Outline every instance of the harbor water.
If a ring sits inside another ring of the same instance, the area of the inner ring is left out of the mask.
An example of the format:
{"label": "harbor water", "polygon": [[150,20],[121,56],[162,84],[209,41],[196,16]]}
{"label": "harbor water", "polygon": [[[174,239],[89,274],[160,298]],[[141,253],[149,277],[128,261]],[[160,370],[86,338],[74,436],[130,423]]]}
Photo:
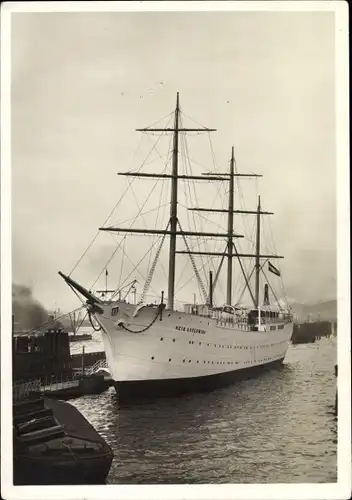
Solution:
{"label": "harbor water", "polygon": [[[113,484],[186,484],[219,483],[321,483],[337,481],[337,437],[334,410],[336,383],[334,368],[336,361],[336,337],[322,338],[313,344],[290,345],[283,367],[250,380],[241,381],[232,386],[209,393],[189,395],[183,397],[163,399],[145,403],[121,406],[112,387],[101,395],[85,396],[71,401],[106,440],[113,450],[114,458],[107,482]],[[98,345],[99,341],[94,333],[93,343]]]}

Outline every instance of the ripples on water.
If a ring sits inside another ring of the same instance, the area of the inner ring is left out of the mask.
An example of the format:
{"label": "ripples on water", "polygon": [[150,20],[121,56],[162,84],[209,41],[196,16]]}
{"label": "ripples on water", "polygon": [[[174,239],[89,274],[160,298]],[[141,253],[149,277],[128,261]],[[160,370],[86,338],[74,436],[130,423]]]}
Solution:
{"label": "ripples on water", "polygon": [[336,338],[323,338],[314,344],[290,346],[284,365],[279,369],[264,374],[254,379],[239,382],[232,386],[210,393],[189,395],[178,398],[161,399],[153,402],[120,407],[113,388],[100,395],[82,397],[72,402],[86,417],[111,446],[115,456],[107,483],[127,484],[228,483],[337,482],[336,435],[336,422],[333,414],[336,386],[334,367],[336,360]]}

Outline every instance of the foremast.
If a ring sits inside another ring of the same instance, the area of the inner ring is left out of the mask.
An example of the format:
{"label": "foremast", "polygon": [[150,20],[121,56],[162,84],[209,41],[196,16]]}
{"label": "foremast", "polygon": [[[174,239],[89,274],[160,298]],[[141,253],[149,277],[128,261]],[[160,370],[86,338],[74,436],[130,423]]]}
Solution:
{"label": "foremast", "polygon": [[173,310],[174,306],[175,280],[176,257],[177,219],[178,174],[178,156],[179,152],[178,148],[179,138],[179,93],[177,92],[174,126],[173,146],[172,169],[171,192],[170,215],[170,229],[169,260],[168,292],[168,309]]}
{"label": "foremast", "polygon": [[[174,120],[174,126],[171,128],[151,128],[149,127],[135,130],[142,132],[173,132],[172,170],[170,174],[156,174],[133,172],[128,172],[118,173],[118,175],[138,177],[152,178],[171,179],[170,218],[166,229],[143,229],[108,227],[98,228],[102,231],[136,233],[166,235],[170,235],[169,256],[169,265],[168,286],[167,309],[174,310],[175,284],[176,254],[181,252],[176,251],[176,242],[178,236],[195,236],[228,238],[228,233],[201,232],[193,231],[182,231],[178,218],[178,182],[181,180],[202,180],[207,181],[211,180],[224,182],[228,181],[228,177],[215,174],[210,176],[198,175],[179,175],[178,170],[179,144],[179,134],[189,132],[209,132],[217,130],[205,127],[199,128],[188,128],[180,127],[180,108],[179,93],[177,93]],[[243,235],[232,234],[232,238],[242,238]],[[184,253],[192,254],[188,251]]]}

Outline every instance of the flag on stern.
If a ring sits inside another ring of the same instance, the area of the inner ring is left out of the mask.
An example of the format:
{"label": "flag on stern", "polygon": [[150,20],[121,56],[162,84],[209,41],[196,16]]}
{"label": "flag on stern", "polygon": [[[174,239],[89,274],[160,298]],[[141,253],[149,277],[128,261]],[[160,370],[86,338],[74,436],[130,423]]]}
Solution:
{"label": "flag on stern", "polygon": [[279,270],[273,265],[272,266],[271,262],[268,262],[268,270],[274,274],[278,276],[281,276],[281,274]]}

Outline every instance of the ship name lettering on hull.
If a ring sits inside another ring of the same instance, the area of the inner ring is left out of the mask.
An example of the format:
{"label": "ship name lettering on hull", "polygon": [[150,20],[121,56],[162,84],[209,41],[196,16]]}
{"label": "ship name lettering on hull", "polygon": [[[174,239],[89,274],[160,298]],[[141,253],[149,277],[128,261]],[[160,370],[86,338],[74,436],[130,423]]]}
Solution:
{"label": "ship name lettering on hull", "polygon": [[205,330],[189,327],[182,326],[180,325],[176,325],[175,329],[179,331],[183,331],[192,333],[205,334],[206,332]]}

